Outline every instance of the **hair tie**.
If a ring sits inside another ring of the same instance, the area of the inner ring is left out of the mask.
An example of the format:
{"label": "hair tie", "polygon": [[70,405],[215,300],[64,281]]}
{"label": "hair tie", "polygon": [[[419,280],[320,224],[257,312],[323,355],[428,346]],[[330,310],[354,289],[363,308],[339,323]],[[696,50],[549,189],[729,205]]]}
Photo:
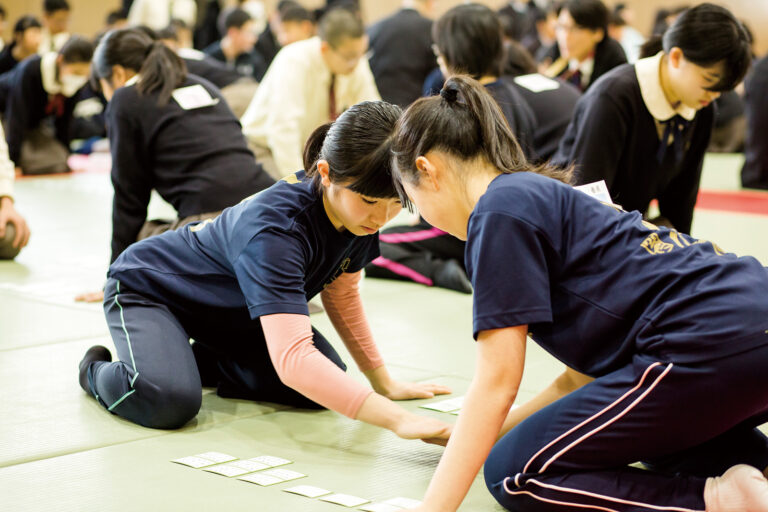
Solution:
{"label": "hair tie", "polygon": [[440,92],[440,96],[448,103],[455,103],[458,98],[459,90],[455,88],[451,87],[449,88],[443,87]]}

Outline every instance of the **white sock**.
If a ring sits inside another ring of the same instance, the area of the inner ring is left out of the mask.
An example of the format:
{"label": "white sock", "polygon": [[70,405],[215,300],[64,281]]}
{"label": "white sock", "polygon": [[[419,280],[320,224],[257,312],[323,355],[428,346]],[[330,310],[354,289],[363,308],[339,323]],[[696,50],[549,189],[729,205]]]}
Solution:
{"label": "white sock", "polygon": [[751,466],[740,464],[728,469],[722,476],[708,478],[705,485],[704,497],[706,512],[768,512],[768,482],[762,472]]}

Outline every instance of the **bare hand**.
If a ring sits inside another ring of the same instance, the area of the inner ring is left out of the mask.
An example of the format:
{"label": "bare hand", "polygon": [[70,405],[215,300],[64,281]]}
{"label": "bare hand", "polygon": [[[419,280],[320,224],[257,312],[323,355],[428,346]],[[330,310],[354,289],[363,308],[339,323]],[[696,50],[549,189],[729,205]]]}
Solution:
{"label": "bare hand", "polygon": [[103,290],[93,292],[89,292],[78,295],[75,297],[75,301],[79,302],[94,303],[99,302],[103,302],[104,298],[104,294]]}
{"label": "bare hand", "polygon": [[0,200],[0,239],[6,236],[6,226],[9,222],[14,225],[16,233],[12,245],[15,248],[20,249],[26,246],[29,240],[31,233],[29,228],[25,220],[15,209],[13,201],[10,197],[2,197]]}
{"label": "bare hand", "polygon": [[[448,441],[454,426],[436,419],[409,413],[400,420],[394,429],[395,434],[404,439],[420,439],[432,441],[441,440]],[[436,441],[431,444],[439,444]]]}
{"label": "bare hand", "polygon": [[390,380],[383,389],[377,391],[381,394],[392,400],[398,400],[419,399],[432,398],[437,395],[450,394],[452,390],[446,386],[429,383],[421,383],[403,382],[394,380]]}

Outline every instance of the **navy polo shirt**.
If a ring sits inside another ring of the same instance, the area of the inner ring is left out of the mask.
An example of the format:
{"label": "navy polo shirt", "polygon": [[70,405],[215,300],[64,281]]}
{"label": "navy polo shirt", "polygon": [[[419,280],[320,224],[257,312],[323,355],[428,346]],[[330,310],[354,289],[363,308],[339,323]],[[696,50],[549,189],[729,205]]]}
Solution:
{"label": "navy polo shirt", "polygon": [[280,313],[308,314],[307,302],[342,273],[358,271],[379,255],[377,234],[359,237],[347,231],[337,232],[324,210],[322,196],[302,171],[280,181],[268,189],[226,210],[215,219],[195,224],[132,244],[110,267],[109,275],[135,291],[169,305],[177,303],[186,310],[209,307],[218,308],[248,308],[252,320],[264,315]]}
{"label": "navy polo shirt", "polygon": [[503,174],[494,179],[470,216],[465,257],[467,270],[474,288],[474,337],[481,331],[527,324],[533,340],[571,368],[596,377],[626,365],[635,353],[648,353],[665,360],[683,363],[730,355],[768,342],[768,271],[754,258],[725,253],[713,243],[644,222],[638,212],[628,213],[601,202],[556,180],[530,173]]}

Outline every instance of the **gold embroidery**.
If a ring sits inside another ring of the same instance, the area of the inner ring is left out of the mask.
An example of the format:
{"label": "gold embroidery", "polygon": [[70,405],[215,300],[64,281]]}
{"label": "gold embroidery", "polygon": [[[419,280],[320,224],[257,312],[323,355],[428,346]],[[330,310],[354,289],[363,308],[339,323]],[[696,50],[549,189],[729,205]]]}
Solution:
{"label": "gold embroidery", "polygon": [[657,233],[651,233],[640,245],[648,252],[653,255],[667,253],[673,250],[674,246],[672,244],[664,242],[660,239]]}
{"label": "gold embroidery", "polygon": [[300,183],[295,173],[287,175],[280,180],[284,181],[290,184],[296,184]]}

